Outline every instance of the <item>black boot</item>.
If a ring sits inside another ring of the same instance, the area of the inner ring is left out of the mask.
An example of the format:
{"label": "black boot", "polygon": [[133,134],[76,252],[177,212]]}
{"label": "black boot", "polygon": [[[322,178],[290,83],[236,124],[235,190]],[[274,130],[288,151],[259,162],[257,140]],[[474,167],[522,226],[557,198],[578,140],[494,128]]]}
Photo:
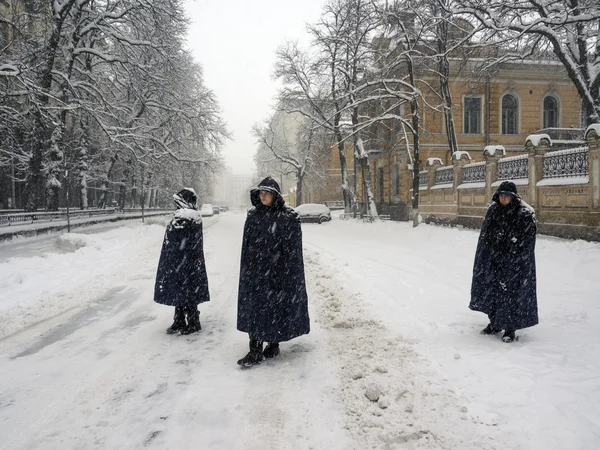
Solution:
{"label": "black boot", "polygon": [[187,326],[180,330],[179,333],[182,335],[188,335],[197,332],[201,330],[201,326],[199,316],[200,318],[200,313],[197,308],[197,305],[186,309]]}
{"label": "black boot", "polygon": [[280,351],[279,347],[279,343],[275,342],[273,342],[268,344],[265,348],[263,352],[263,356],[268,359],[273,358],[279,355]]}
{"label": "black boot", "polygon": [[508,343],[512,342],[516,339],[515,332],[514,330],[505,330],[505,332],[502,338],[502,341]]}
{"label": "black boot", "polygon": [[493,326],[490,322],[480,333],[484,335],[492,335],[497,333],[501,331],[501,330],[494,327]]}
{"label": "black boot", "polygon": [[174,322],[170,327],[166,329],[166,334],[174,334],[186,327],[185,314],[183,307],[175,307]]}
{"label": "black boot", "polygon": [[250,339],[250,352],[243,358],[237,361],[237,364],[243,367],[248,367],[260,364],[263,359],[263,352],[262,354],[263,346],[263,341]]}

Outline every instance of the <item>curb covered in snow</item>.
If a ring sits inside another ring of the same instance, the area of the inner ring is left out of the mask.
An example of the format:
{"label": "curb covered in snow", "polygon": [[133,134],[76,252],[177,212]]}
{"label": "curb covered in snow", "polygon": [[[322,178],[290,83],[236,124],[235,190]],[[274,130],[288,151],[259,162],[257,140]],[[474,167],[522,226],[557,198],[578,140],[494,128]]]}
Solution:
{"label": "curb covered in snow", "polygon": [[[36,236],[41,234],[45,234],[57,231],[66,230],[68,227],[66,223],[59,225],[55,225],[41,226],[36,228],[25,230],[21,230],[13,232],[4,232],[0,233],[0,242],[9,240],[20,236],[25,237]],[[71,223],[71,228],[79,228],[106,222],[114,222],[122,220],[128,220],[141,219],[142,217],[141,213],[137,215],[110,217],[104,217],[88,221]],[[152,216],[168,215],[170,213],[162,212],[146,213],[144,214],[144,218]]]}

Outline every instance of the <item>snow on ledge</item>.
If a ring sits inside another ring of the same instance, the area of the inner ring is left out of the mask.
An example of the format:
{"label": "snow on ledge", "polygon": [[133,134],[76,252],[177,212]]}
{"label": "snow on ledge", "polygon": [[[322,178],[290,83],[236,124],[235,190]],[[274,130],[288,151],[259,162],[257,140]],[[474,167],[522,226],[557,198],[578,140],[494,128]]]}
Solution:
{"label": "snow on ledge", "polygon": [[427,159],[426,165],[428,166],[432,166],[435,162],[439,162],[440,165],[443,165],[443,163],[441,159],[439,158],[431,157]]}
{"label": "snow on ledge", "polygon": [[560,150],[549,152],[542,156],[545,158],[548,157],[566,155],[581,153],[584,153],[588,151],[588,147],[586,146],[583,146],[579,147]]}
{"label": "snow on ledge", "polygon": [[586,130],[585,135],[586,139],[591,131],[595,131],[596,135],[600,137],[600,124],[590,124]]}
{"label": "snow on ledge", "polygon": [[481,166],[485,166],[487,163],[484,161],[480,162],[478,162],[467,164],[463,166],[463,169],[466,168]]}
{"label": "snow on ledge", "polygon": [[446,189],[455,187],[453,183],[444,183],[446,184],[441,184],[431,187],[431,190]]}
{"label": "snow on ledge", "polygon": [[573,185],[585,184],[589,184],[589,176],[583,176],[581,177],[575,177],[555,178],[551,178],[543,179],[537,183],[536,187],[550,186]]}
{"label": "snow on ledge", "polygon": [[514,160],[528,159],[529,155],[527,154],[522,154],[524,155],[519,155],[508,157],[503,158],[499,159],[499,162],[516,161]]}
{"label": "snow on ledge", "polygon": [[471,183],[463,183],[458,186],[457,187],[458,190],[463,189],[468,189],[483,188],[487,187],[485,182],[473,182]]}
{"label": "snow on ledge", "polygon": [[520,186],[524,186],[529,184],[529,179],[527,178],[520,178],[522,179],[503,180],[499,180],[494,182],[494,183],[490,186],[495,187],[499,186],[502,182],[506,181],[510,181],[514,183],[515,185]]}
{"label": "snow on ledge", "polygon": [[471,156],[470,155],[467,151],[457,151],[453,154],[453,158],[456,160],[461,160],[463,156],[466,156],[466,159],[471,160],[472,160]]}
{"label": "snow on ledge", "polygon": [[539,146],[541,140],[543,139],[547,139],[549,143],[550,146],[552,146],[552,140],[548,134],[534,134],[527,136],[525,143],[530,142],[534,146]]}
{"label": "snow on ledge", "polygon": [[506,150],[504,146],[500,145],[489,145],[484,148],[483,153],[486,154],[486,153],[491,156],[495,156],[497,152],[503,156],[507,155],[506,154]]}

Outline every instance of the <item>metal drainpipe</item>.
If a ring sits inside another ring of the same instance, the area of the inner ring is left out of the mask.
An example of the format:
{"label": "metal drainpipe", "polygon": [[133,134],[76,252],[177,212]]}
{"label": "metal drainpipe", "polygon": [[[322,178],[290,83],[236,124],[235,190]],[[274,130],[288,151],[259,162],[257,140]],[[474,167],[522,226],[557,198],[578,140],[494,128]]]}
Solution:
{"label": "metal drainpipe", "polygon": [[491,93],[491,87],[490,78],[488,75],[486,82],[486,109],[485,116],[486,114],[485,125],[485,140],[486,146],[490,145],[490,123],[491,101],[490,97]]}

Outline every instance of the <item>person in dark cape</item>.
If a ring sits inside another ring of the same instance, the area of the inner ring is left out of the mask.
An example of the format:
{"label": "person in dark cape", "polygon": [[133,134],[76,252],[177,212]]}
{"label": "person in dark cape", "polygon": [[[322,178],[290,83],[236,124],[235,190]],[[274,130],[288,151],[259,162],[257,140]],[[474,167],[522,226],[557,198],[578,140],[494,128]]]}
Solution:
{"label": "person in dark cape", "polygon": [[203,248],[203,235],[202,218],[197,208],[197,197],[195,191],[190,188],[184,188],[173,196],[177,209],[166,230],[157,271],[154,296],[154,302],[175,307],[173,324],[166,331],[167,335],[176,333],[187,335],[201,330],[199,304],[210,300]]}
{"label": "person in dark cape", "polygon": [[[238,300],[237,329],[249,334],[250,352],[237,363],[245,367],[260,364],[264,358],[273,358],[279,354],[279,343],[309,333],[310,327],[302,248],[302,234],[299,216],[296,211],[285,205],[278,183],[269,176],[259,183],[258,187],[251,190],[250,196],[253,207],[249,211],[245,222],[242,246]],[[263,342],[269,343],[263,350]]]}
{"label": "person in dark cape", "polygon": [[482,226],[475,257],[472,280],[470,309],[488,314],[490,322],[481,334],[492,335],[504,330],[503,342],[511,342],[515,340],[515,331],[538,324],[538,310],[537,306],[535,249],[536,235],[536,223],[534,210],[521,199],[513,182],[503,181],[494,194]]}

